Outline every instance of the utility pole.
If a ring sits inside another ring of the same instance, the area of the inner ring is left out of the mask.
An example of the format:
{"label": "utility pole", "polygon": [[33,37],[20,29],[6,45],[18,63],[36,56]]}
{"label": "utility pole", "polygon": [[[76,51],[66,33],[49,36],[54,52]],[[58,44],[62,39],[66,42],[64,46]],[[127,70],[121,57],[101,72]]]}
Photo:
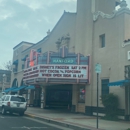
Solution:
{"label": "utility pole", "polygon": [[98,87],[99,77],[99,73],[97,73],[97,130],[98,128]]}
{"label": "utility pole", "polygon": [[99,80],[99,73],[101,73],[101,66],[98,62],[95,67],[95,72],[97,73],[97,122],[96,126],[97,126],[96,128],[98,129],[98,124],[99,124],[98,119],[98,102],[99,98],[98,97],[99,97],[98,92]]}

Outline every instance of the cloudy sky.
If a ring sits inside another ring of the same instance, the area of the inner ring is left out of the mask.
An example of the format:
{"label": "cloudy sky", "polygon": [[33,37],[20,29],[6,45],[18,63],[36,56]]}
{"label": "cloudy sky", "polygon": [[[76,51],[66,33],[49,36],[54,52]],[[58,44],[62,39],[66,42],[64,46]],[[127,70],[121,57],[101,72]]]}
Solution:
{"label": "cloudy sky", "polygon": [[65,10],[67,11],[74,12],[76,11],[76,0],[0,0],[0,46],[1,44],[0,52],[1,56],[0,57],[0,67],[2,67],[4,63],[10,60],[12,60],[13,48],[16,45],[22,41],[25,41],[35,43],[39,41],[44,37],[46,36],[46,32],[47,32],[49,28],[51,31]]}
{"label": "cloudy sky", "polygon": [[[71,12],[75,12],[76,10],[76,0],[0,0],[0,46],[1,44],[0,52],[1,56],[0,57],[0,67],[2,67],[4,63],[5,63],[10,60],[12,60],[13,51],[13,47],[15,46],[22,41],[33,42],[31,43],[36,43],[46,36],[46,32],[47,32],[49,28],[51,31],[65,10]],[[129,2],[129,6],[130,4],[130,0],[126,0]]]}

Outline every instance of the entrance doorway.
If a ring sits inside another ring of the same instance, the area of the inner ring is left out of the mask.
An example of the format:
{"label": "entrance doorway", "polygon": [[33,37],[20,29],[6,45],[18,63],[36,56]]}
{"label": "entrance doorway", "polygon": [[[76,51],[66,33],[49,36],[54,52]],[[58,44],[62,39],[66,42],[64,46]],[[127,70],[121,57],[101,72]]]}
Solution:
{"label": "entrance doorway", "polygon": [[34,95],[33,106],[38,107],[42,106],[41,105],[41,87],[36,87],[34,93]]}
{"label": "entrance doorway", "polygon": [[28,90],[28,94],[26,95],[26,99],[28,99],[28,105],[31,106],[37,107],[41,107],[41,87],[37,85],[38,86],[33,87],[36,89],[30,89]]}
{"label": "entrance doorway", "polygon": [[60,84],[62,85],[57,85],[47,86],[46,89],[46,107],[57,108],[65,108],[70,109],[72,104],[72,85],[68,84],[64,85]]}

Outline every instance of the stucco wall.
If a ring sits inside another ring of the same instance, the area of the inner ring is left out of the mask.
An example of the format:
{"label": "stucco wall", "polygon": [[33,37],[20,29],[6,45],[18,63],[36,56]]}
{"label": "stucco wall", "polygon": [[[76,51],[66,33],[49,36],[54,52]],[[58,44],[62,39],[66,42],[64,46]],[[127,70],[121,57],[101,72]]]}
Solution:
{"label": "stucco wall", "polygon": [[[15,74],[12,70],[11,77],[11,87],[15,78],[16,80],[17,78],[18,84],[19,87],[21,84],[21,82],[23,78],[23,72],[22,65],[25,63],[21,60],[25,57],[22,55],[22,51],[23,51],[29,47],[33,45],[29,44],[24,43],[20,45],[14,49],[13,56],[13,62],[17,60],[18,60],[18,66],[17,71]],[[15,68],[15,65],[12,65],[12,68]]]}
{"label": "stucco wall", "polygon": [[[112,19],[104,19],[100,17],[96,23],[95,21],[94,28],[94,38],[93,59],[93,69],[96,63],[100,63],[102,66],[102,71],[100,75],[100,80],[99,87],[100,85],[99,92],[99,96],[101,96],[101,79],[107,78],[110,79],[110,82],[114,81],[123,80],[124,78],[124,67],[125,63],[121,61],[123,60],[121,51],[122,49],[122,43],[120,42],[124,41],[124,16],[125,15],[121,14]],[[110,93],[114,93],[114,94],[118,95],[118,96],[120,100],[120,107],[123,108],[124,108],[125,104],[125,90],[120,87],[110,87]],[[106,38],[105,44],[106,44],[104,48],[101,48],[100,45],[99,36],[103,34],[105,34],[105,38]],[[93,93],[95,93],[94,96],[96,94],[96,75],[94,71],[93,74]],[[96,97],[97,96],[93,97],[93,105],[96,105]]]}
{"label": "stucco wall", "polygon": [[[65,12],[50,34],[46,39],[47,40],[42,40],[37,44],[34,46],[21,53],[20,49],[21,50],[23,50],[23,48],[19,48],[18,52],[19,52],[18,56],[15,56],[15,51],[14,53],[13,60],[19,59],[19,73],[15,74],[12,73],[12,80],[17,77],[18,81],[19,85],[20,85],[22,79],[23,73],[21,70],[21,66],[23,62],[21,60],[25,55],[30,54],[30,50],[32,49],[36,49],[36,50],[40,48],[42,49],[42,53],[49,51],[58,51],[55,42],[64,35],[68,34],[68,32],[70,36],[70,40],[69,51],[71,52],[80,53],[86,56],[90,54],[91,62],[90,66],[91,68],[90,72],[91,76],[91,80],[90,85],[86,85],[86,100],[85,105],[88,106],[96,106],[96,99],[97,83],[97,79],[95,71],[95,65],[96,63],[100,63],[102,67],[102,71],[100,75],[99,82],[99,99],[101,95],[101,79],[104,79],[109,78],[110,82],[124,79],[124,66],[129,64],[129,62],[126,57],[127,57],[127,51],[130,49],[126,47],[122,48],[122,44],[124,40],[129,38],[130,24],[129,26],[130,19],[129,15],[123,13],[119,15],[117,15],[113,18],[110,19],[99,17],[97,21],[93,22],[93,15],[91,11],[91,0],[78,0],[77,7],[77,13],[69,13]],[[125,107],[125,92],[124,88],[117,86],[119,87],[110,87],[110,92],[115,94],[118,95],[120,102],[120,108],[124,109]],[[100,6],[104,3],[101,3],[94,8],[100,8],[100,9],[106,13],[113,13],[110,11],[113,11],[114,5],[115,0],[114,0],[107,1],[108,5],[112,2],[111,6],[110,6],[106,8],[106,6]],[[73,100],[72,102],[74,106],[78,103],[77,92],[78,90],[76,85],[74,85],[73,88]],[[105,42],[106,44],[104,48],[100,48],[100,43],[99,36],[103,34],[105,34]],[[102,106],[101,102],[99,106]]]}

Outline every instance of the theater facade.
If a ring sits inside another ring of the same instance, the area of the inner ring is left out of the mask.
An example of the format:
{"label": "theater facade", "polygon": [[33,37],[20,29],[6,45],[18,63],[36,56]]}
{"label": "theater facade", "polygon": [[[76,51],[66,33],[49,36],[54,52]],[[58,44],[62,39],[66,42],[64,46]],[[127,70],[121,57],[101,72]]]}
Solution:
{"label": "theater facade", "polygon": [[[97,110],[96,108],[97,102],[97,79],[95,71],[95,64],[100,63],[102,67],[101,75],[100,73],[99,77],[99,95],[98,99],[99,103],[99,111],[100,115],[104,115],[104,108],[100,99],[103,94],[113,93],[118,96],[119,100],[119,114],[120,118],[128,120],[130,119],[130,88],[129,83],[126,87],[125,83],[129,79],[130,57],[130,43],[129,39],[130,29],[129,23],[130,19],[130,11],[125,1],[120,2],[120,0],[104,0],[104,2],[101,0],[77,0],[77,9],[76,13],[64,12],[52,31],[48,31],[46,36],[40,41],[36,43],[22,42],[17,45],[13,48],[13,71],[11,77],[11,93],[18,93],[24,95],[28,101],[28,106],[35,106],[43,108],[54,107],[63,107],[73,112],[77,112],[84,113],[87,115],[95,115]],[[120,9],[116,10],[115,9],[117,5],[120,5]],[[14,89],[15,86],[18,89]]]}

